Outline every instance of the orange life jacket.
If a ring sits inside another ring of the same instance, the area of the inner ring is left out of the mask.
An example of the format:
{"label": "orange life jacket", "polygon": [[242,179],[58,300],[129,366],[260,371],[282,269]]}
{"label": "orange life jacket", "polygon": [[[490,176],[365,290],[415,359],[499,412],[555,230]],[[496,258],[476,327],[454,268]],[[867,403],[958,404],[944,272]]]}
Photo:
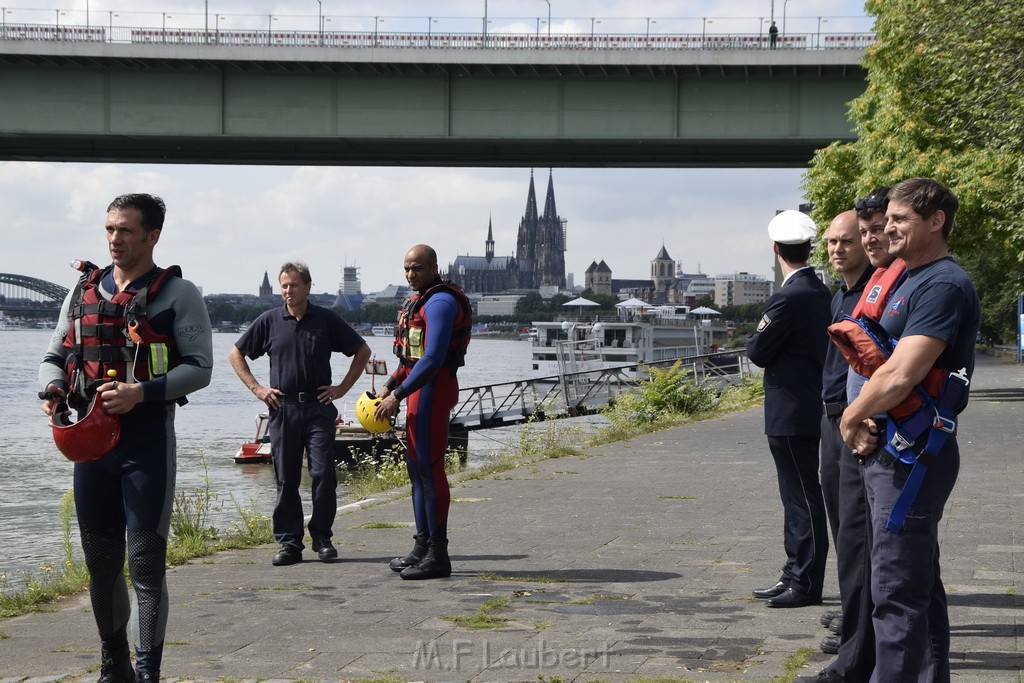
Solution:
{"label": "orange life jacket", "polygon": [[[897,259],[886,268],[878,268],[866,284],[862,295],[851,315],[829,326],[828,331],[830,337],[855,372],[869,379],[892,354],[898,340],[892,337],[884,330],[879,322],[895,289],[905,280],[907,269],[903,259]],[[923,404],[923,398],[916,388],[899,404],[888,411],[894,420],[900,421],[914,414]],[[918,387],[934,399],[938,397],[949,374],[946,370],[932,367]]]}

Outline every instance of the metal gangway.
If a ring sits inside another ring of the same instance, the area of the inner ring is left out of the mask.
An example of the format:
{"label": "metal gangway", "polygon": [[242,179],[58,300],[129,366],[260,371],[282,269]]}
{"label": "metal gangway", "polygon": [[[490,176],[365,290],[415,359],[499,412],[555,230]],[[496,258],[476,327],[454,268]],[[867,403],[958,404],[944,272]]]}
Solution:
{"label": "metal gangway", "polygon": [[521,424],[531,421],[576,417],[597,413],[622,393],[638,386],[646,378],[645,367],[671,368],[677,362],[687,369],[687,376],[697,382],[717,382],[721,387],[739,382],[751,372],[749,361],[742,351],[727,351],[654,362],[561,372],[557,375],[472,387],[462,388],[450,422],[450,431],[456,433]]}

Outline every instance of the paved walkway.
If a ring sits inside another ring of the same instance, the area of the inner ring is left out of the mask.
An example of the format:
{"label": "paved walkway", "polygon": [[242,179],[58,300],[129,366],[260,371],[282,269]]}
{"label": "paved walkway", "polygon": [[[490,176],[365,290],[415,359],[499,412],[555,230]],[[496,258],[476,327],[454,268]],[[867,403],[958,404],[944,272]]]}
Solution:
{"label": "paved walkway", "polygon": [[[380,680],[627,681],[641,677],[707,681],[770,681],[785,674],[784,663],[802,650],[812,654],[804,673],[814,673],[828,660],[816,647],[826,632],[818,623],[821,607],[773,611],[750,596],[750,589],[773,581],[781,564],[781,512],[772,464],[761,429],[761,410],[749,411],[589,450],[587,456],[550,460],[464,483],[455,488],[450,533],[455,572],[449,580],[402,582],[384,563],[410,546],[410,529],[372,528],[375,522],[408,522],[409,499],[344,512],[335,526],[341,560],[327,565],[310,559],[295,567],[271,567],[272,547],[221,553],[169,571],[172,603],[163,675],[171,681],[376,679]],[[961,433],[964,466],[942,525],[943,572],[950,595],[954,681],[1021,682],[1024,587],[1024,467],[1019,436],[1024,420],[1024,370],[982,358]],[[0,683],[24,680],[92,681],[96,678],[97,645],[86,595],[65,600],[52,611],[0,621]],[[472,630],[444,618],[471,614],[496,598],[508,603],[491,615],[507,620],[498,629]],[[830,561],[825,607],[838,606],[834,562]]]}

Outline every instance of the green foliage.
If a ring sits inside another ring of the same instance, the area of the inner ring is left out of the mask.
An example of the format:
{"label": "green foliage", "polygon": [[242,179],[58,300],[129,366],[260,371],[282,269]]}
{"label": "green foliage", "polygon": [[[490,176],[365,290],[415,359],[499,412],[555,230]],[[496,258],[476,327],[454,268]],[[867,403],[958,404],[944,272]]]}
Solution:
{"label": "green foliage", "polygon": [[717,397],[717,391],[711,385],[694,382],[687,369],[681,362],[677,362],[669,369],[645,368],[650,378],[637,388],[623,395],[605,413],[609,420],[614,425],[639,423],[649,425],[664,417],[671,415],[689,415],[711,409]]}
{"label": "green foliage", "polygon": [[231,494],[231,499],[239,517],[229,523],[229,537],[233,537],[241,546],[250,546],[274,542],[272,519],[268,516],[260,512],[254,500],[250,497],[248,505],[244,506]]}
{"label": "green foliage", "polygon": [[216,536],[216,531],[209,523],[210,514],[217,502],[217,495],[212,490],[212,484],[204,454],[200,449],[199,462],[204,472],[200,484],[191,493],[179,490],[175,493],[170,523],[172,535],[183,545],[193,546],[197,543],[202,543]]}
{"label": "green foliage", "polygon": [[1020,48],[1024,27],[1024,4],[989,0],[977,0],[966,12],[963,4],[947,0],[867,0],[867,10],[876,16],[877,43],[869,49],[864,61],[869,81],[867,91],[849,104],[858,139],[855,143],[835,144],[818,151],[805,178],[806,189],[815,206],[814,218],[822,226],[876,186],[916,176],[933,176],[948,185],[961,200],[955,228],[950,237],[950,249],[972,277],[983,302],[985,337],[1009,337],[1013,329],[1013,297],[1024,289],[1024,78],[1024,51]]}

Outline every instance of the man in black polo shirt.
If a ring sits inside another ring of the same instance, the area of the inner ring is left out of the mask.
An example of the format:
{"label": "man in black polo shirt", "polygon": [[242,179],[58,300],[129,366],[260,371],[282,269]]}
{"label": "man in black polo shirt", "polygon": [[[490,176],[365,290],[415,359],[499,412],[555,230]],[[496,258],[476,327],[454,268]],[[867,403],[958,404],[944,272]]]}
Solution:
{"label": "man in black polo shirt", "polygon": [[[338,555],[331,541],[337,506],[334,454],[335,424],[338,412],[333,402],[350,391],[372,354],[364,340],[334,311],[309,303],[311,276],[305,263],[289,262],[280,267],[279,279],[284,306],[264,312],[257,318],[229,352],[229,360],[236,373],[249,390],[268,407],[272,455],[277,485],[277,497],[273,517],[275,539],[282,547],[272,560],[278,566],[301,562],[304,536],[302,503],[299,493],[303,451],[307,453],[309,471],[312,482],[312,513],[308,526],[314,550],[321,561],[331,561]],[[333,352],[340,352],[353,359],[341,384],[332,385],[330,361]],[[250,370],[246,358],[255,359],[265,354],[270,357],[269,386],[261,385]]]}

